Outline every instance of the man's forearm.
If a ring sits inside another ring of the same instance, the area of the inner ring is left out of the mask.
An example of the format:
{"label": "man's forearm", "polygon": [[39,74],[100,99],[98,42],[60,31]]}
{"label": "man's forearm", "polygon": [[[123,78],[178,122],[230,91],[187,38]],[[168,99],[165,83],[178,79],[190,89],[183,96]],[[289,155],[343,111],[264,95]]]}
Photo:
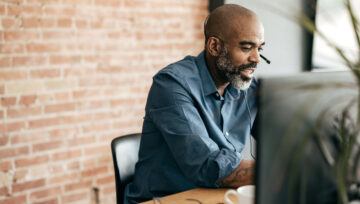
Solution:
{"label": "man's forearm", "polygon": [[243,159],[238,167],[230,175],[219,182],[219,185],[223,187],[238,187],[240,186],[254,184],[255,168],[255,160]]}

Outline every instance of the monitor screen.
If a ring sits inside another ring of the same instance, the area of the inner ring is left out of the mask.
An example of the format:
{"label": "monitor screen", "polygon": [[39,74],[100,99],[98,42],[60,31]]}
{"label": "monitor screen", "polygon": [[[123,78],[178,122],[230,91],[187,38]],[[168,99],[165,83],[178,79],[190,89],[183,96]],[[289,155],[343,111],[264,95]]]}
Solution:
{"label": "monitor screen", "polygon": [[[255,136],[257,140],[256,203],[261,204],[296,203],[336,203],[336,187],[333,172],[328,162],[336,153],[336,123],[339,113],[348,106],[350,114],[354,117],[358,92],[355,79],[350,72],[340,72],[318,73],[311,72],[288,76],[261,78],[259,90],[259,111],[256,123],[257,130]],[[320,149],[328,150],[326,155]]]}

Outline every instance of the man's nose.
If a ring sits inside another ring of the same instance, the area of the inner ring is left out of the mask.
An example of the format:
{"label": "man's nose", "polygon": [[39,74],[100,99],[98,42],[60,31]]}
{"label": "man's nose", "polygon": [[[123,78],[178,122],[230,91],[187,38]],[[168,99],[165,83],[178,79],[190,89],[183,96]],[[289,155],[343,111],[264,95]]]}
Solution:
{"label": "man's nose", "polygon": [[251,62],[258,63],[260,62],[260,54],[258,50],[253,50],[255,51],[252,51],[250,56],[249,59]]}

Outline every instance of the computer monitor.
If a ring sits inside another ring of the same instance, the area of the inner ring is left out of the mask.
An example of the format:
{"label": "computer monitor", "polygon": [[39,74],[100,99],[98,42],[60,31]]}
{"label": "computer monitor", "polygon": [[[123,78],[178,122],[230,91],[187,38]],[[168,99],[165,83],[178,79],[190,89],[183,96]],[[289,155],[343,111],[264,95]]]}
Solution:
{"label": "computer monitor", "polygon": [[[356,102],[358,93],[355,79],[350,72],[339,72],[319,73],[310,72],[300,73],[292,76],[270,77],[259,78],[259,111],[257,116],[255,136],[257,140],[256,195],[256,204],[303,203],[337,203],[336,185],[332,170],[329,166],[325,157],[319,150],[321,145],[327,146],[330,155],[336,154],[334,142],[336,140],[334,127],[338,113],[350,104],[350,114],[355,117]],[[318,143],[319,139],[320,135],[322,143]]]}

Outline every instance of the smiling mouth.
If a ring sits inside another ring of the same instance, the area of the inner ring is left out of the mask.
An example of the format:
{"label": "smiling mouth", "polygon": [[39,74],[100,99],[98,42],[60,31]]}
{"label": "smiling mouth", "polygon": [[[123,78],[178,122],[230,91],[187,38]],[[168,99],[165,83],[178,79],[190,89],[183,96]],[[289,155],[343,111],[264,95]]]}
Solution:
{"label": "smiling mouth", "polygon": [[253,76],[254,71],[255,73],[256,68],[247,68],[240,71],[240,72],[242,76],[243,77],[249,79],[251,79]]}

